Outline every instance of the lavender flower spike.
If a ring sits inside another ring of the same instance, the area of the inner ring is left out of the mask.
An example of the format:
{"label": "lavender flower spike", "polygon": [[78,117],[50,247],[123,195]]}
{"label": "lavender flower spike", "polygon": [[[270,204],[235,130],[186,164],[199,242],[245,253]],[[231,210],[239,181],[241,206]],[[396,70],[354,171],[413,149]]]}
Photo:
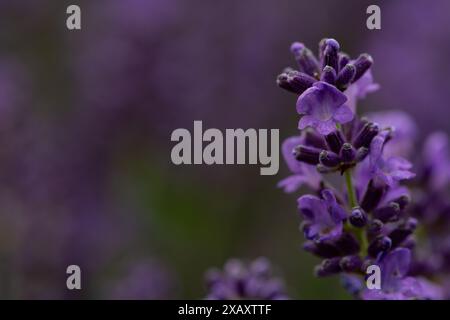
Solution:
{"label": "lavender flower spike", "polygon": [[370,173],[376,183],[382,182],[389,186],[394,186],[394,183],[402,180],[406,180],[415,177],[414,173],[410,171],[412,164],[404,158],[395,156],[385,159],[382,156],[384,144],[387,138],[387,132],[385,131],[376,136],[371,142],[369,159]]}
{"label": "lavender flower spike", "polygon": [[303,226],[303,230],[306,238],[310,240],[316,240],[321,241],[338,238],[342,234],[343,226],[343,221],[347,215],[345,211],[337,202],[331,190],[324,189],[321,194],[323,199],[310,195],[304,195],[298,199],[298,207],[305,220]]}
{"label": "lavender flower spike", "polygon": [[346,96],[335,87],[325,82],[319,81],[300,95],[297,102],[297,112],[302,115],[303,115],[299,122],[299,129],[304,129],[307,127],[313,127],[321,134],[326,135],[332,133],[336,128],[336,124],[344,124],[351,121],[354,116],[353,112],[344,104],[347,100]]}

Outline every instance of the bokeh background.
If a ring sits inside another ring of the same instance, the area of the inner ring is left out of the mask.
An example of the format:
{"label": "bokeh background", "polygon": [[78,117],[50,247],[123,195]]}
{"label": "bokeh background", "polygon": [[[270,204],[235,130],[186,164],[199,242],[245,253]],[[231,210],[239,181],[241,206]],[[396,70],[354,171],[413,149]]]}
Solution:
{"label": "bokeh background", "polygon": [[[98,0],[92,1],[0,0],[0,298],[63,299],[137,298],[142,299],[203,298],[206,294],[202,275],[209,267],[221,267],[230,256],[248,259],[265,256],[271,259],[278,275],[284,276],[290,297],[302,299],[348,299],[337,278],[315,279],[312,270],[317,260],[302,252],[295,196],[283,194],[275,184],[288,174],[283,163],[277,176],[259,176],[259,166],[175,166],[170,162],[171,132],[177,128],[192,128],[194,120],[202,120],[205,128],[279,128],[282,139],[296,133],[295,97],[276,87],[274,78],[284,67],[296,65],[288,50],[291,42],[300,40],[314,50],[322,37],[335,37],[348,54],[371,53],[375,61],[372,73],[382,89],[360,104],[360,110],[404,109],[411,114],[420,128],[420,136],[437,129],[448,130],[450,91],[447,78],[450,73],[450,1],[396,0],[387,1],[277,0],[211,1],[207,0]],[[81,265],[82,273],[82,291],[66,290],[66,267],[71,264]],[[82,31],[66,30],[66,9],[69,4],[79,4],[82,11]],[[369,31],[366,27],[366,7],[378,3],[382,12],[382,30]]]}

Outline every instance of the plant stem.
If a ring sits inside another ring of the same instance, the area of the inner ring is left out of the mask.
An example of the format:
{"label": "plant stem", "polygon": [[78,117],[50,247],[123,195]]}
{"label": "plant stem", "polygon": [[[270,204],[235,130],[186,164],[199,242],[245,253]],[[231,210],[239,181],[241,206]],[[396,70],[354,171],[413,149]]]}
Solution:
{"label": "plant stem", "polygon": [[346,184],[349,202],[350,208],[351,209],[357,206],[358,206],[355,190],[353,184],[352,175],[352,171],[351,169],[347,169],[344,173]]}
{"label": "plant stem", "polygon": [[[355,190],[353,184],[352,175],[352,171],[351,169],[347,169],[344,173],[346,184],[349,202],[350,210],[355,207],[358,206],[358,202],[357,202]],[[353,233],[359,240],[361,244],[361,248],[360,249],[362,253],[363,253],[367,252],[368,244],[366,236],[363,229],[361,228],[356,228],[352,226],[350,226],[349,231]]]}

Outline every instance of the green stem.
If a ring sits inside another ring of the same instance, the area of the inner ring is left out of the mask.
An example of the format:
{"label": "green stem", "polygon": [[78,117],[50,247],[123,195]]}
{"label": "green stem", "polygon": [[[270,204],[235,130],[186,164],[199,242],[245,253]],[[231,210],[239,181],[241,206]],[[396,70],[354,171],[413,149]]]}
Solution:
{"label": "green stem", "polygon": [[[354,207],[358,206],[358,204],[355,191],[353,184],[352,174],[352,170],[351,169],[347,169],[344,173],[346,183],[347,191],[349,202],[350,209],[354,208]],[[360,241],[361,245],[361,252],[363,253],[367,252],[368,244],[367,239],[364,233],[364,229],[360,228],[357,228],[350,226],[349,231],[354,233],[356,236]]]}
{"label": "green stem", "polygon": [[351,169],[347,169],[344,173],[346,184],[349,201],[349,204],[351,208],[358,206],[355,190],[353,184],[352,175],[352,171]]}

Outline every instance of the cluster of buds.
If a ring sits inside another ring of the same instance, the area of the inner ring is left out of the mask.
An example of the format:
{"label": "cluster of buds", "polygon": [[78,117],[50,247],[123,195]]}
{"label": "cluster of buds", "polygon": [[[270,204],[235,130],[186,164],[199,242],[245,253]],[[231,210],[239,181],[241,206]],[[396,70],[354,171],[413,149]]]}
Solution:
{"label": "cluster of buds", "polygon": [[300,94],[310,87],[319,80],[333,85],[341,91],[345,91],[350,85],[360,80],[365,73],[371,66],[373,62],[372,57],[367,54],[362,54],[355,60],[351,60],[348,55],[340,51],[340,45],[335,39],[323,39],[319,45],[319,59],[317,59],[313,52],[301,43],[297,42],[293,43],[291,47],[291,51],[294,55],[298,65],[298,70],[291,68],[287,68],[277,77],[277,84],[281,87],[296,94]]}

